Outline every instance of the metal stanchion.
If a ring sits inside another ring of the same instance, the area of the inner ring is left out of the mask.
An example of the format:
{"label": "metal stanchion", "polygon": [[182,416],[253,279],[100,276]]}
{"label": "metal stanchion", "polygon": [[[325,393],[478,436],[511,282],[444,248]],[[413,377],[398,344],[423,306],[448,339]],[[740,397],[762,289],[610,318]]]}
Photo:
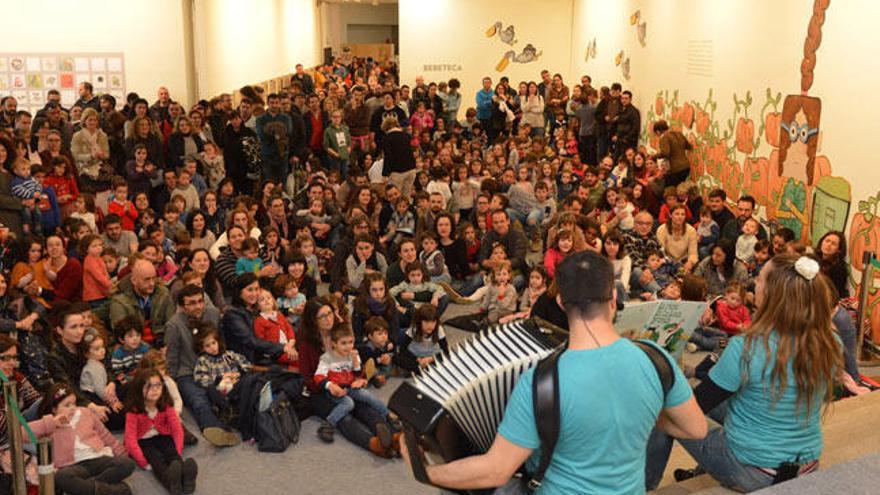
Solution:
{"label": "metal stanchion", "polygon": [[21,426],[14,406],[17,402],[16,384],[12,381],[4,381],[3,388],[7,425],[11,451],[13,490],[14,495],[26,495],[26,486],[23,454],[22,447],[22,437]]}
{"label": "metal stanchion", "polygon": [[856,359],[862,359],[863,342],[865,338],[865,327],[866,321],[870,321],[867,313],[868,307],[868,300],[873,280],[873,268],[872,261],[875,255],[875,252],[865,252],[861,261],[862,265],[861,290],[859,301],[858,319],[856,327],[858,329],[857,336]]}
{"label": "metal stanchion", "polygon": [[49,439],[41,439],[38,443],[38,463],[39,485],[39,491],[40,495],[55,495],[55,490],[54,476],[55,472],[52,453],[52,441]]}

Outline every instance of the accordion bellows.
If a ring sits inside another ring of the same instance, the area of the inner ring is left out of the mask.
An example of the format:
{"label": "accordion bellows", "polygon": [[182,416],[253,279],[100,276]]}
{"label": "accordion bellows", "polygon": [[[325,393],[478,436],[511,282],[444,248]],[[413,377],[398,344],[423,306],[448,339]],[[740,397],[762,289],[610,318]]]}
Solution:
{"label": "accordion bellows", "polygon": [[[421,375],[401,385],[390,398],[389,406],[407,426],[415,429],[426,443],[448,461],[461,456],[486,452],[492,444],[515,384],[525,371],[533,367],[565,339],[559,330],[533,320],[519,320],[506,324],[489,327],[459,345],[447,355],[422,371]],[[448,419],[452,420],[455,428],[449,428]],[[457,436],[464,436],[467,442],[462,442]]]}

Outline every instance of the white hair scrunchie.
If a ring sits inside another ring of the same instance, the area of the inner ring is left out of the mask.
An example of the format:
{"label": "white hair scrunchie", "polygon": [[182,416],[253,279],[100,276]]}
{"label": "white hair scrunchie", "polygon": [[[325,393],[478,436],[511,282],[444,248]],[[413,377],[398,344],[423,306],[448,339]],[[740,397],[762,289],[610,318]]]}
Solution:
{"label": "white hair scrunchie", "polygon": [[811,282],[820,271],[820,264],[814,259],[807,256],[801,256],[796,262],[794,266],[797,273],[807,280]]}

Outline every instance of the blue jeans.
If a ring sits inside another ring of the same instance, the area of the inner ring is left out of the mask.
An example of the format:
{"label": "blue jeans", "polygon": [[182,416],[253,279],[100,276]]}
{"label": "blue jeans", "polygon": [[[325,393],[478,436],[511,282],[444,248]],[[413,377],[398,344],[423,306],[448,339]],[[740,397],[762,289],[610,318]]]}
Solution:
{"label": "blue jeans", "polygon": [[388,410],[384,403],[375,397],[367,390],[363,388],[359,389],[349,388],[346,395],[342,397],[337,397],[327,394],[336,405],[327,417],[327,421],[336,426],[338,422],[354,411],[356,403],[361,403],[373,409],[377,412],[384,418],[388,416]]}
{"label": "blue jeans", "polygon": [[182,398],[186,406],[192,413],[200,429],[203,430],[210,427],[223,427],[223,425],[216,416],[213,410],[211,401],[205,389],[199,386],[191,376],[180,376],[175,379]]}
{"label": "blue jeans", "polygon": [[519,222],[527,233],[531,235],[537,232],[541,222],[544,218],[544,212],[543,208],[538,208],[530,211],[529,213],[525,214],[513,208],[509,208],[506,210],[511,220],[514,220]]}
{"label": "blue jeans", "polygon": [[471,275],[462,281],[453,281],[452,285],[459,293],[461,295],[466,297],[472,295],[476,290],[485,285],[483,274],[480,272]]}
{"label": "blue jeans", "polygon": [[719,341],[723,338],[727,338],[727,334],[724,332],[718,329],[710,327],[697,327],[691,336],[689,341],[697,345],[700,350],[707,351],[714,351],[718,346]]}
{"label": "blue jeans", "polygon": [[[743,465],[734,455],[728,446],[723,426],[711,430],[703,440],[677,440],[707,473],[725,487],[742,492],[751,492],[773,485],[773,477],[754,466]],[[662,479],[672,447],[673,438],[655,427],[649,438],[646,451],[646,471],[645,478],[647,491],[656,489]],[[728,402],[724,402],[708,413],[709,417],[722,425],[728,411]],[[761,466],[774,469],[776,466]]]}
{"label": "blue jeans", "polygon": [[657,295],[662,289],[655,279],[645,285],[641,283],[640,279],[645,270],[638,268],[632,268],[630,283],[631,294],[639,295],[644,292],[650,292]]}
{"label": "blue jeans", "polygon": [[856,357],[856,349],[859,336],[854,322],[849,312],[839,305],[832,319],[832,321],[837,330],[839,336],[843,345],[845,366],[846,370],[858,384],[861,380]]}
{"label": "blue jeans", "polygon": [[330,157],[329,154],[326,160],[327,168],[332,171],[333,170],[339,171],[343,180],[347,179],[348,175],[348,160],[343,160],[338,158]]}

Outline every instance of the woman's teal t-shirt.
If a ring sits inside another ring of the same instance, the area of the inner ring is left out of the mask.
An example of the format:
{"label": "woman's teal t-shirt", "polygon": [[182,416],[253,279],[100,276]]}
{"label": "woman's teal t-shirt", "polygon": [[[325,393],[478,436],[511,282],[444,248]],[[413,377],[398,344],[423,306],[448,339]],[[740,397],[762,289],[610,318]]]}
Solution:
{"label": "woman's teal t-shirt", "polygon": [[709,377],[718,386],[735,394],[729,400],[729,411],[724,422],[725,434],[730,448],[735,457],[744,464],[758,467],[775,468],[785,462],[796,462],[805,463],[819,458],[822,450],[822,436],[820,424],[820,414],[826,389],[820,387],[812,401],[811,410],[807,413],[805,404],[797,405],[797,389],[791,359],[788,364],[786,388],[777,398],[770,387],[772,368],[775,360],[778,338],[774,332],[769,339],[770,363],[762,339],[757,340],[749,350],[751,358],[747,369],[742,359],[745,341],[741,335],[733,337],[718,362],[710,371]]}

